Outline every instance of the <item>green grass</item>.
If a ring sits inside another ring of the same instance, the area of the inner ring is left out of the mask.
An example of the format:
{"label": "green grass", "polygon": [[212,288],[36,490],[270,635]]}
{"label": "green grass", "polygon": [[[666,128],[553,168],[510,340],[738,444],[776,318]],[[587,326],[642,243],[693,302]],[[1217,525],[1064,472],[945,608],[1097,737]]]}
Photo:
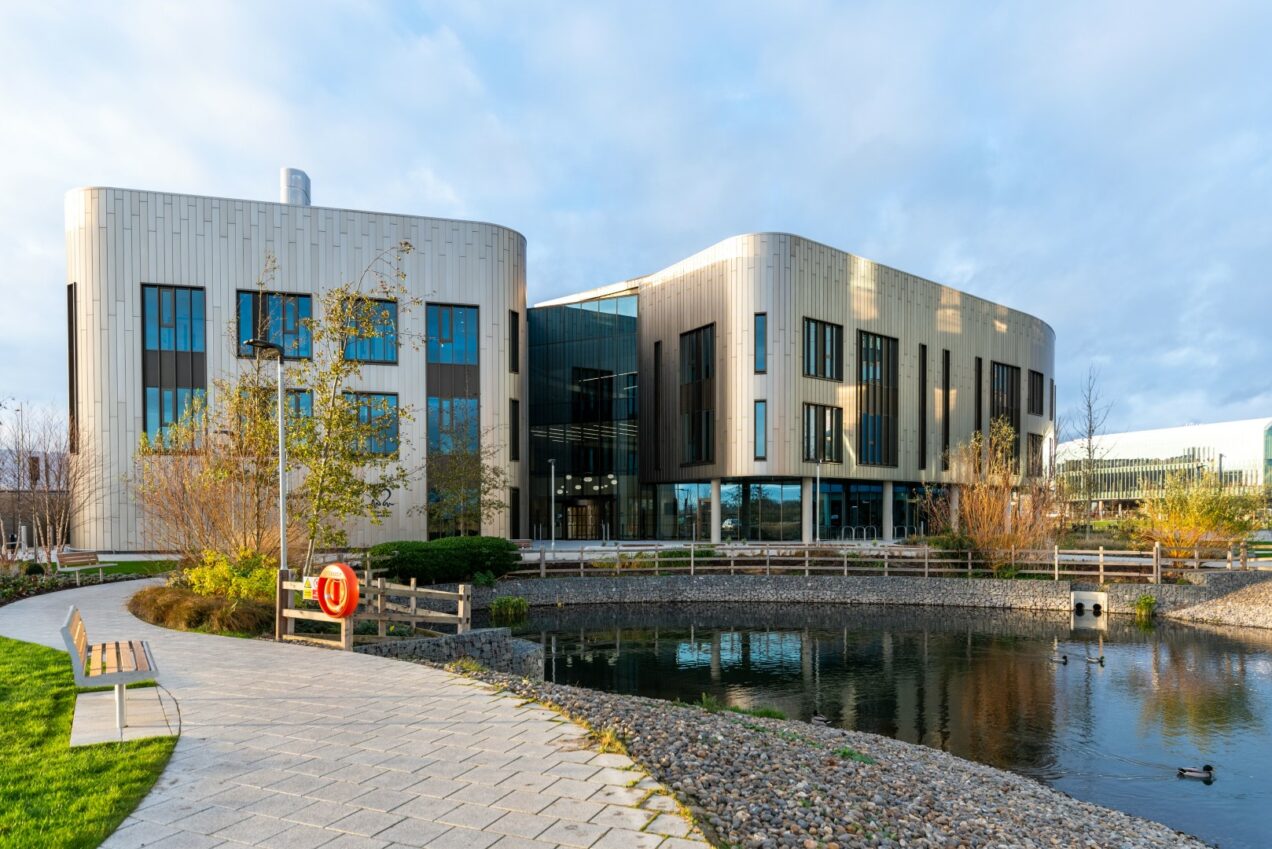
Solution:
{"label": "green grass", "polygon": [[[152,575],[164,573],[175,569],[178,565],[176,561],[168,560],[152,560],[150,561],[131,561],[119,563],[104,564],[104,574],[109,575],[127,574]],[[96,574],[96,570],[85,570],[84,575]]]}
{"label": "green grass", "polygon": [[68,748],[76,691],[68,659],[63,652],[0,637],[0,849],[19,849],[36,846],[97,847],[127,816],[155,782],[173,750],[175,737]]}
{"label": "green grass", "polygon": [[850,747],[845,746],[833,751],[833,754],[845,759],[855,760],[864,764],[872,765],[876,763],[875,759]]}

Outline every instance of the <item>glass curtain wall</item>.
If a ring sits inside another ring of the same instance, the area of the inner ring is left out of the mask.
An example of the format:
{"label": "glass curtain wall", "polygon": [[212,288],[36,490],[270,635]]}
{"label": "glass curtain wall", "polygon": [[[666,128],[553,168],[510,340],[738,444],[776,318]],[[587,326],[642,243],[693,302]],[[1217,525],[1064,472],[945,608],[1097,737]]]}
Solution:
{"label": "glass curtain wall", "polygon": [[[557,539],[637,539],[649,537],[649,529],[642,531],[642,504],[637,461],[637,296],[625,295],[535,309],[529,311],[531,490],[529,535],[539,539],[551,538],[554,526]],[[551,490],[554,465],[555,469],[555,498]],[[709,523],[702,526],[709,537]]]}
{"label": "glass curtain wall", "polygon": [[721,486],[721,541],[799,541],[801,537],[801,488],[799,480],[775,480],[771,481],[724,481]]}

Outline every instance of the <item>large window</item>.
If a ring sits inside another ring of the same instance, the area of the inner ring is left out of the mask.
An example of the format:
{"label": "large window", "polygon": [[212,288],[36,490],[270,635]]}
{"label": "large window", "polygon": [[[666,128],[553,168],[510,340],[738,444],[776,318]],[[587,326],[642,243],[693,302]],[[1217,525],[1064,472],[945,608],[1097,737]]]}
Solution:
{"label": "large window", "polygon": [[1028,437],[1027,450],[1027,472],[1030,477],[1041,477],[1043,473],[1043,435],[1030,433]]}
{"label": "large window", "polygon": [[767,400],[755,400],[754,405],[754,460],[766,460],[767,450]]}
{"label": "large window", "polygon": [[1028,397],[1028,411],[1030,415],[1040,416],[1044,415],[1044,377],[1042,373],[1030,369],[1029,374]]}
{"label": "large window", "polygon": [[990,412],[991,422],[1003,419],[1011,425],[1014,434],[1013,445],[1013,456],[1017,461],[1020,457],[1020,425],[1021,415],[1020,402],[1021,376],[1019,367],[991,361]]}
{"label": "large window", "polygon": [[842,461],[842,442],[843,421],[841,408],[805,403],[803,429],[804,460],[838,463]]}
{"label": "large window", "polygon": [[397,326],[398,313],[396,301],[375,299],[361,302],[358,317],[350,319],[348,329],[349,333],[345,346],[344,355],[347,360],[354,360],[366,363],[398,363]]}
{"label": "large window", "polygon": [[427,359],[428,363],[464,365],[479,365],[478,307],[435,304],[429,304],[426,311]]}
{"label": "large window", "polygon": [[509,311],[509,371],[512,373],[519,373],[520,355],[520,320],[519,313],[515,311]]}
{"label": "large window", "polygon": [[858,463],[865,465],[897,466],[898,452],[898,429],[897,425],[898,387],[897,339],[858,330],[858,360],[859,364],[858,403],[859,418],[857,439]]}
{"label": "large window", "polygon": [[680,396],[682,464],[708,463],[714,461],[714,323],[680,335]]}
{"label": "large window", "polygon": [[974,403],[975,407],[974,418],[974,430],[978,433],[983,433],[983,358],[979,356],[975,358],[975,382]]}
{"label": "large window", "polygon": [[253,356],[257,351],[247,341],[254,339],[262,339],[282,346],[286,358],[301,359],[311,357],[311,337],[309,322],[312,317],[312,296],[270,292],[240,291],[238,295],[237,315],[238,333],[238,355]]}
{"label": "large window", "polygon": [[520,461],[520,416],[519,399],[509,399],[509,461]]}
{"label": "large window", "polygon": [[808,318],[804,318],[804,340],[803,371],[804,375],[826,379],[842,380],[842,326]]}
{"label": "large window", "polygon": [[928,411],[927,345],[921,343],[919,347],[918,390],[919,403],[918,408],[918,465],[921,470],[927,468]]}
{"label": "large window", "polygon": [[142,371],[145,433],[152,442],[158,442],[168,427],[181,420],[196,403],[201,404],[206,392],[205,292],[201,289],[183,287],[142,285],[143,358]]}
{"label": "large window", "polygon": [[286,397],[287,412],[289,416],[296,417],[311,418],[313,414],[313,394],[311,390],[305,389],[287,389]]}
{"label": "large window", "polygon": [[947,349],[943,349],[942,360],[942,422],[941,426],[942,444],[942,454],[941,469],[948,471],[950,467],[951,411],[951,389],[952,385],[951,362],[951,352]]}
{"label": "large window", "polygon": [[[661,425],[663,410],[662,385],[662,341],[655,341],[654,346],[653,390],[654,426],[655,432]],[[662,452],[655,446],[653,452],[655,470],[661,470],[662,466],[661,458]]]}
{"label": "large window", "polygon": [[348,393],[346,397],[354,404],[360,424],[370,426],[359,447],[364,454],[387,455],[396,453],[398,449],[398,432],[399,428],[398,405],[398,395],[391,393]]}
{"label": "large window", "polygon": [[479,399],[472,397],[451,398],[431,396],[428,400],[427,418],[426,422],[429,454],[446,454],[477,451],[479,442]]}
{"label": "large window", "polygon": [[754,318],[754,333],[753,337],[754,349],[753,356],[755,373],[767,373],[767,313],[755,313]]}

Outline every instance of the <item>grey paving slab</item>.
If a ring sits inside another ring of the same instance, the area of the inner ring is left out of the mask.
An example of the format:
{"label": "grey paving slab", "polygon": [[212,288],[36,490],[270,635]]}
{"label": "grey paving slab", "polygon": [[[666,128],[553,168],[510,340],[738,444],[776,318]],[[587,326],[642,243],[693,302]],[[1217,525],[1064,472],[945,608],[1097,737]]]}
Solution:
{"label": "grey paving slab", "polygon": [[[571,849],[616,847],[682,849],[707,846],[673,805],[637,809],[649,789],[666,792],[622,755],[600,754],[588,748],[587,732],[557,713],[440,670],[388,659],[303,646],[169,631],[142,623],[126,611],[125,600],[144,583],[130,582],[77,589],[28,599],[0,608],[0,635],[62,648],[59,630],[69,604],[77,604],[95,640],[142,639],[149,641],[160,670],[157,678],[180,710],[181,734],[172,758],[149,795],[102,846],[106,849],[217,849],[253,846],[262,849],[492,849]],[[660,834],[644,829],[656,816]]]}

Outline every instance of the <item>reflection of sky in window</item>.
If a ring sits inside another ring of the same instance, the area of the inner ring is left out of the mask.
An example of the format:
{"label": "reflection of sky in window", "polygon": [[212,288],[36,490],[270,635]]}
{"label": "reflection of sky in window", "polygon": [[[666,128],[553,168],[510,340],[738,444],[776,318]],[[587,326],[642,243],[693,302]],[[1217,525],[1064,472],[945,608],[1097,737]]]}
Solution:
{"label": "reflection of sky in window", "polygon": [[[685,640],[676,645],[676,662],[678,667],[685,668],[708,666],[712,663],[712,639],[691,641]],[[737,665],[741,659],[741,635],[733,632],[720,634],[720,665],[725,666]]]}

